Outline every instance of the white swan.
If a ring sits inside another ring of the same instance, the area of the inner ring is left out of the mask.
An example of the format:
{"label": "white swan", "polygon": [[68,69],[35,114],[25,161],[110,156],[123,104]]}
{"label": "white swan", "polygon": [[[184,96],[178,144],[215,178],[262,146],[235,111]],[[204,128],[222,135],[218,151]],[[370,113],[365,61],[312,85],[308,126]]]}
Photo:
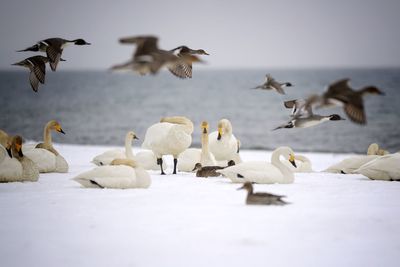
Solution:
{"label": "white swan", "polygon": [[294,172],[301,173],[309,172],[313,172],[312,168],[312,164],[310,160],[306,157],[305,156],[296,154],[295,158],[295,162],[297,167],[295,167],[286,160],[282,160],[283,164],[284,164],[290,169]]}
{"label": "white swan", "polygon": [[271,163],[259,161],[244,162],[221,170],[216,171],[220,173],[229,178],[232,182],[237,183],[242,183],[248,181],[258,183],[294,183],[294,176],[293,172],[280,161],[280,156],[282,156],[295,166],[295,158],[294,153],[291,148],[287,147],[280,147],[273,151],[271,158]]}
{"label": "white swan", "polygon": [[1,130],[0,131],[0,143],[7,152],[10,157],[12,157],[11,152],[11,145],[12,139],[5,131]]}
{"label": "white swan", "polygon": [[373,143],[368,147],[367,154],[368,155],[377,155],[381,156],[389,154],[390,153],[386,150],[380,148],[378,144],[374,143]]}
{"label": "white swan", "polygon": [[151,184],[151,178],[147,171],[141,167],[138,163],[131,159],[116,159],[111,162],[111,165],[97,167],[92,170],[82,173],[72,179],[85,187],[98,188],[112,188],[116,189],[139,188],[148,188]]}
{"label": "white swan", "polygon": [[361,166],[361,167],[354,171],[354,173],[358,173],[363,175],[371,179],[376,180],[400,181],[400,153],[393,153],[395,154],[390,154],[379,157]]}
{"label": "white swan", "polygon": [[345,159],[336,164],[332,165],[322,172],[336,173],[349,174],[350,174],[363,165],[379,157],[381,157],[377,155],[358,155],[360,156],[355,156],[348,158]]}
{"label": "white swan", "polygon": [[239,154],[239,148],[240,144],[236,138],[232,133],[232,126],[229,120],[225,119],[221,119],[218,124],[218,130],[211,133],[209,137],[209,145],[210,151],[215,157],[218,162],[227,162],[231,160],[234,160],[236,164],[241,163],[242,161]]}
{"label": "white swan", "polygon": [[22,139],[19,135],[12,138],[11,153],[12,151],[12,158],[8,156],[6,151],[2,145],[0,145],[0,152],[2,160],[0,160],[0,182],[14,182],[33,181],[37,181],[39,177],[39,171],[37,167],[34,162],[24,156],[21,149],[22,145]]}
{"label": "white swan", "polygon": [[[137,136],[134,131],[129,131],[125,137],[125,151],[118,149],[109,150],[93,158],[92,163],[93,163],[99,166],[108,165],[115,159],[119,159],[128,158],[133,159],[145,169],[148,170],[157,170],[160,168],[157,164],[157,159],[152,151],[148,150],[141,151],[134,155],[132,148],[132,141],[135,139],[140,140]],[[166,165],[164,162],[163,166],[165,169]]]}
{"label": "white swan", "polygon": [[208,135],[209,127],[208,122],[203,121],[201,125],[202,134],[201,135],[201,142],[202,148],[200,149],[193,148],[189,148],[184,151],[179,155],[178,159],[178,163],[177,167],[179,171],[189,172],[193,172],[196,164],[200,162],[202,166],[216,166],[217,163],[213,154],[209,150],[209,139]]}
{"label": "white swan", "polygon": [[23,147],[24,154],[34,162],[38,166],[40,173],[55,172],[64,173],[68,172],[68,164],[64,158],[60,155],[58,151],[54,149],[52,142],[51,131],[53,130],[65,134],[60,125],[57,121],[51,120],[45,125],[44,130],[44,142],[38,144],[33,148],[26,146]]}
{"label": "white swan", "polygon": [[159,123],[154,124],[147,129],[144,142],[143,141],[142,147],[153,151],[161,168],[161,174],[165,174],[162,165],[163,161],[161,156],[165,155],[172,155],[174,159],[174,169],[173,174],[176,174],[176,170],[179,154],[189,147],[192,141],[193,123],[188,118],[177,116],[175,117],[170,117],[162,118]]}

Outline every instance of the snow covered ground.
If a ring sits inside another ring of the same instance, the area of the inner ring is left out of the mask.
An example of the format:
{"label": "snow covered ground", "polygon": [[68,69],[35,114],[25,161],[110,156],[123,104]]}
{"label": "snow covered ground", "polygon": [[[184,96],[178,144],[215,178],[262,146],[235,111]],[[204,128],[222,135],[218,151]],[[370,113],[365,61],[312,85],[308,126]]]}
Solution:
{"label": "snow covered ground", "polygon": [[[151,172],[153,181],[149,189],[112,190],[108,189],[86,189],[70,179],[79,173],[94,167],[90,162],[93,156],[111,148],[90,146],[56,145],[56,149],[66,158],[70,165],[70,172],[66,174],[42,174],[38,182],[0,184],[0,266],[237,266],[399,266],[400,240],[400,183],[369,180],[361,175],[342,175],[319,173],[296,174],[295,183],[287,185],[255,185],[255,190],[286,195],[291,205],[283,206],[245,206],[245,191],[235,191],[240,186],[222,178],[197,178],[192,174],[185,174],[161,176],[156,172]],[[304,153],[313,161],[315,171],[319,171],[349,155]],[[270,151],[241,151],[242,159],[247,160],[269,160]],[[173,172],[170,167],[166,173]]]}

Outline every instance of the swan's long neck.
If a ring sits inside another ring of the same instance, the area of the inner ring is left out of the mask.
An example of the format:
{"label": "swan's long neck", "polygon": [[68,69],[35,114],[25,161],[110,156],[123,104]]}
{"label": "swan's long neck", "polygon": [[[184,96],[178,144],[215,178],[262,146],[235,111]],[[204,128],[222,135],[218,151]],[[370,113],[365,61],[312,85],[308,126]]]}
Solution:
{"label": "swan's long neck", "polygon": [[44,129],[44,139],[43,139],[45,147],[52,147],[52,139],[50,125],[48,124],[47,123]]}
{"label": "swan's long neck", "polygon": [[209,151],[209,137],[208,132],[203,132],[201,138],[202,149],[201,153],[204,155],[208,155]]}
{"label": "swan's long neck", "polygon": [[125,153],[127,158],[129,159],[133,159],[134,157],[132,149],[132,141],[133,141],[132,137],[128,134],[125,139]]}
{"label": "swan's long neck", "polygon": [[284,178],[284,182],[285,182],[289,183],[294,181],[294,175],[292,171],[285,165],[280,161],[280,157],[282,154],[281,150],[279,148],[272,153],[271,159],[271,163],[279,169],[282,173]]}

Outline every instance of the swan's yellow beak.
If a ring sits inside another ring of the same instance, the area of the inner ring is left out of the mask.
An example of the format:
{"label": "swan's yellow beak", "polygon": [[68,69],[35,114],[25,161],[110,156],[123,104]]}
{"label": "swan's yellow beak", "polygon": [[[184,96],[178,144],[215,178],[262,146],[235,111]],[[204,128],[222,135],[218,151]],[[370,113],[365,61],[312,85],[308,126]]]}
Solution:
{"label": "swan's yellow beak", "polygon": [[292,154],[290,154],[289,161],[296,169],[297,167],[295,161],[295,156]]}
{"label": "swan's yellow beak", "polygon": [[64,134],[66,133],[62,130],[61,125],[57,124],[59,125],[56,125],[55,130],[56,128],[56,131],[61,133]]}
{"label": "swan's yellow beak", "polygon": [[223,132],[223,131],[222,127],[218,127],[218,135],[217,140],[221,140]]}

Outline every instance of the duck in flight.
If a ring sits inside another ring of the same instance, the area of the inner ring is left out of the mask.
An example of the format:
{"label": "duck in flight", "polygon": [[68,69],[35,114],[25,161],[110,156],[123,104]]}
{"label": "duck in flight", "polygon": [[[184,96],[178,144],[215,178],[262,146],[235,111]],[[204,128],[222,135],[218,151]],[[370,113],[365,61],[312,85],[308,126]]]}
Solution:
{"label": "duck in flight", "polygon": [[[46,57],[38,55],[39,56],[35,56],[27,58],[19,62],[12,64],[13,65],[17,66],[21,66],[29,69],[30,71],[29,81],[33,91],[38,92],[39,84],[39,83],[44,84],[45,82],[46,65],[45,64],[49,62],[49,59]],[[64,59],[60,58],[60,61],[65,61]]]}
{"label": "duck in flight", "polygon": [[[183,64],[179,64],[176,66],[172,68],[168,68],[171,73],[180,78],[192,78],[192,65],[189,61],[189,63]],[[209,55],[205,50],[201,49],[192,49],[186,46],[180,46],[169,51],[173,52],[176,56],[181,57],[183,57],[193,55]],[[182,77],[182,72],[187,77]]]}
{"label": "duck in flight", "polygon": [[385,95],[381,90],[374,86],[367,86],[357,91],[356,91],[349,86],[350,79],[346,78],[337,81],[328,86],[328,90],[321,95],[312,95],[306,100],[305,107],[307,109],[312,106],[319,108],[323,107],[338,106],[342,106],[346,114],[349,118],[352,121],[359,124],[367,124],[363,100],[363,96],[370,94],[375,95]]}
{"label": "duck in flight", "polygon": [[333,114],[326,116],[314,114],[311,106],[306,106],[306,101],[302,99],[295,99],[297,100],[284,101],[284,107],[292,109],[291,119],[286,123],[272,130],[275,130],[285,128],[306,128],[310,127],[315,126],[324,122],[331,121],[335,121],[346,120],[337,114]]}
{"label": "duck in flight", "polygon": [[270,74],[266,74],[266,78],[264,84],[258,86],[252,89],[274,90],[276,91],[280,94],[285,94],[284,87],[289,87],[293,86],[292,83],[288,82],[285,82],[281,83],[276,81]]}
{"label": "duck in flight", "polygon": [[161,68],[165,66],[176,76],[180,78],[186,78],[191,76],[191,64],[195,62],[201,62],[201,58],[189,53],[184,53],[179,56],[175,55],[173,51],[168,51],[157,48],[158,38],[154,36],[134,36],[119,39],[120,43],[125,44],[136,44],[137,47],[131,60],[122,64],[113,66],[111,69],[116,70],[130,69],[142,75],[151,74],[155,75]]}
{"label": "duck in flight", "polygon": [[16,51],[19,52],[32,51],[36,52],[40,51],[41,52],[46,52],[47,58],[49,59],[49,63],[52,71],[55,71],[59,62],[62,61],[61,57],[63,50],[67,45],[72,43],[75,45],[91,45],[83,39],[68,40],[61,38],[47,38],[49,39],[42,40],[38,42],[34,45],[25,49]]}

